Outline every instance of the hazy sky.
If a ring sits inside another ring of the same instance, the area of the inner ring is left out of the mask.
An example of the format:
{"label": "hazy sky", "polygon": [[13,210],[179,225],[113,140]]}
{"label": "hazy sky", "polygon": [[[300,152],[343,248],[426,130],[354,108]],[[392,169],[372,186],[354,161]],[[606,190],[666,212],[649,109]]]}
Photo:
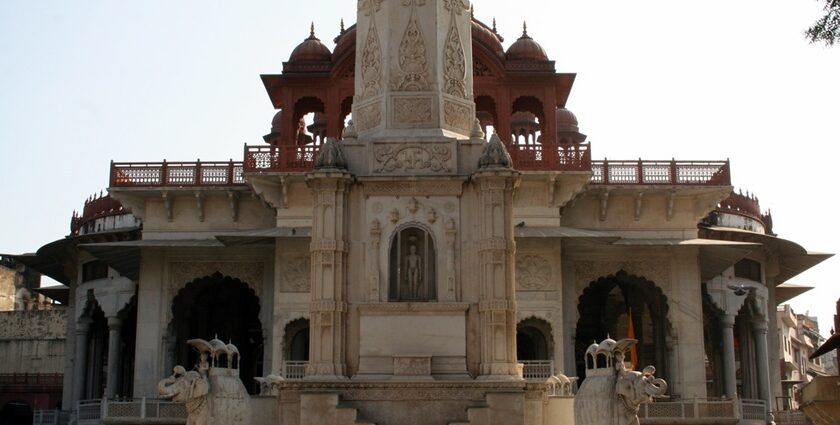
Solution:
{"label": "hazy sky", "polygon": [[[274,113],[258,74],[280,72],[292,49],[308,35],[310,21],[315,21],[316,33],[331,49],[342,17],[349,27],[355,20],[355,1],[119,1],[3,0],[0,4],[0,177],[4,189],[0,208],[0,253],[26,253],[67,234],[72,210],[81,208],[86,197],[108,185],[109,161],[212,160],[242,159],[242,143],[260,144]],[[567,107],[578,115],[582,132],[588,134],[595,158],[626,159],[731,159],[733,184],[759,195],[762,207],[772,209],[775,232],[814,251],[840,252],[835,214],[840,210],[836,185],[838,162],[832,155],[840,142],[840,49],[807,44],[801,33],[820,15],[820,3],[809,0],[708,0],[699,3],[669,0],[545,1],[476,1],[475,16],[489,24],[495,15],[506,47],[519,37],[525,19],[530,33],[556,61],[557,71],[578,73]],[[790,281],[818,287],[792,301],[795,312],[818,314],[823,334],[828,334],[836,301],[840,295],[840,260],[835,257]]]}

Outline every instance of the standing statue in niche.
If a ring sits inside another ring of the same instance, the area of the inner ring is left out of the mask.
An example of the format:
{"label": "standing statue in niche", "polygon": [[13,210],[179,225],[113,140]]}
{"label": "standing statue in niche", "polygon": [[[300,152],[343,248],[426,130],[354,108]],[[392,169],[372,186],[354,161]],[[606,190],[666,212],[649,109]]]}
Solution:
{"label": "standing statue in niche", "polygon": [[412,244],[409,247],[409,252],[405,258],[406,279],[407,281],[409,292],[409,298],[416,299],[421,299],[422,275],[421,276],[422,265],[422,257],[418,254],[416,245]]}

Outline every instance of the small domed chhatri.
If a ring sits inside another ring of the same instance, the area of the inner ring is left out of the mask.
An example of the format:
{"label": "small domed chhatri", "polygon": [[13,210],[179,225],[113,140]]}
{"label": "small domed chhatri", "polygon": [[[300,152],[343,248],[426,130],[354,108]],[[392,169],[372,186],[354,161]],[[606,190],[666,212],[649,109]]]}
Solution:
{"label": "small domed chhatri", "polygon": [[543,61],[548,61],[549,59],[547,54],[540,44],[531,38],[527,33],[527,24],[523,22],[523,35],[509,47],[506,53],[507,60],[520,60]]}
{"label": "small domed chhatri", "polygon": [[496,32],[495,23],[495,18],[493,22],[493,28],[489,28],[486,24],[474,18],[471,20],[472,36],[475,41],[486,47],[496,55],[503,58],[505,54],[501,43],[505,40]]}
{"label": "small domed chhatri", "polygon": [[291,54],[288,62],[299,62],[308,61],[306,62],[325,61],[329,62],[331,60],[332,54],[328,47],[321,42],[315,35],[314,30],[314,22],[310,29],[310,33],[309,37],[296,47]]}

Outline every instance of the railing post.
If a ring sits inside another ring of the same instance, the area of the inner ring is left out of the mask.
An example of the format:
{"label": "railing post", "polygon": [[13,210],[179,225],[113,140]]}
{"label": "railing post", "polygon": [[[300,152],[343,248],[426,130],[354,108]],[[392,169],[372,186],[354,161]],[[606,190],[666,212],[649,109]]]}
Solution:
{"label": "railing post", "polygon": [[168,166],[165,158],[162,163],[161,170],[161,185],[163,186],[167,186],[168,184]]}
{"label": "railing post", "polygon": [[636,183],[641,184],[645,183],[644,182],[643,165],[642,160],[643,159],[639,158],[637,164],[637,179]]}
{"label": "railing post", "polygon": [[700,416],[698,398],[697,400],[696,394],[693,399],[693,412],[692,417],[695,418],[699,418]]}
{"label": "railing post", "polygon": [[674,185],[677,184],[677,167],[676,162],[674,158],[673,157],[670,163],[670,184]]}
{"label": "railing post", "polygon": [[101,398],[100,411],[100,419],[102,419],[106,418],[107,412],[107,405],[108,401],[106,397]]}
{"label": "railing post", "polygon": [[115,177],[114,166],[114,162],[112,159],[110,162],[110,171],[109,178],[110,186],[115,186]]}
{"label": "railing post", "polygon": [[234,182],[234,164],[232,158],[229,161],[228,170],[228,174],[227,179],[228,179],[227,183],[229,184],[233,184]]}
{"label": "railing post", "polygon": [[202,176],[202,166],[199,158],[198,160],[197,158],[195,170],[195,174],[193,184],[197,185],[201,185],[203,181]]}
{"label": "railing post", "polygon": [[142,397],[141,399],[140,412],[140,417],[142,418],[146,418],[146,397]]}
{"label": "railing post", "polygon": [[603,164],[602,174],[603,178],[604,184],[609,184],[609,166],[608,159],[605,157]]}

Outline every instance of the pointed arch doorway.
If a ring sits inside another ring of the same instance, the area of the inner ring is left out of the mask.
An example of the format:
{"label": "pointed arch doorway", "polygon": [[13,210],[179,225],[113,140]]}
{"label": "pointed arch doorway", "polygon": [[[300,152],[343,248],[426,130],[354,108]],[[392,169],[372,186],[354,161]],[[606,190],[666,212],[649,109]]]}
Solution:
{"label": "pointed arch doorway", "polygon": [[236,345],[241,355],[240,378],[250,393],[255,394],[258,389],[253,377],[263,376],[263,344],[262,325],[259,318],[260,302],[253,289],[238,279],[217,273],[196,279],[181,289],[173,300],[172,306],[173,318],[170,324],[170,332],[174,333],[174,363],[189,368],[196,364],[198,357],[196,351],[187,346],[187,340],[197,338],[208,340],[217,338],[227,343],[231,342]]}
{"label": "pointed arch doorway", "polygon": [[[585,377],[585,350],[595,341],[600,342],[608,336],[618,339],[632,335],[639,340],[637,347],[638,363],[636,367],[654,365],[657,369],[657,375],[667,378],[669,374],[667,350],[670,328],[668,317],[668,301],[661,289],[654,283],[642,277],[631,275],[622,270],[612,275],[602,277],[590,283],[579,298],[578,308],[579,314],[575,337],[575,360],[578,377]],[[630,322],[633,326],[632,334],[629,329]]]}

